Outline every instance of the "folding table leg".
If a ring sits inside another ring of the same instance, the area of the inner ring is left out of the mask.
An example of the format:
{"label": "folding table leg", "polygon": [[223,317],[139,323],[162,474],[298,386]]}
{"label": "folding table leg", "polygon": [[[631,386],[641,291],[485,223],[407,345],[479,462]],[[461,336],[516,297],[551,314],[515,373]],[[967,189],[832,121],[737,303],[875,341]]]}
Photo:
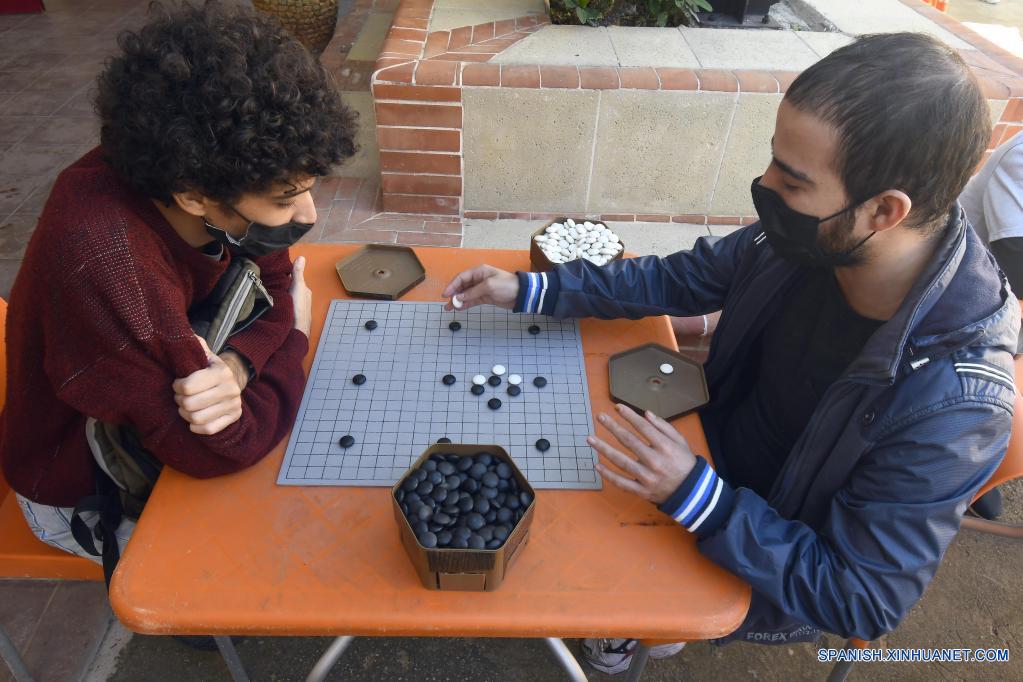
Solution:
{"label": "folding table leg", "polygon": [[632,657],[632,660],[628,669],[627,682],[639,682],[649,657],[650,650],[649,646],[640,641],[637,645]]}
{"label": "folding table leg", "polygon": [[342,636],[336,638],[317,662],[306,678],[306,682],[322,682],[346,650],[356,638],[353,636]]}
{"label": "folding table leg", "polygon": [[229,636],[214,636],[215,641],[234,682],[249,682],[249,679],[231,639]]}
{"label": "folding table leg", "polygon": [[578,661],[560,638],[549,637],[544,639],[551,650],[555,655],[562,667],[574,682],[586,682],[587,678]]}
{"label": "folding table leg", "polygon": [[11,672],[16,682],[34,682],[20,655],[13,643],[7,635],[4,629],[0,625],[0,656],[7,665]]}

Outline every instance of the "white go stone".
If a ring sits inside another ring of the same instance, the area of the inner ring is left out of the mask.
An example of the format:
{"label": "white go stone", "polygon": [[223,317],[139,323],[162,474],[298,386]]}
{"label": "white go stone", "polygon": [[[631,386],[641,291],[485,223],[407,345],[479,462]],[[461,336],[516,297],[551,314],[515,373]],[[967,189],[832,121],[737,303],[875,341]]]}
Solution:
{"label": "white go stone", "polygon": [[461,309],[463,306],[463,301],[456,295],[454,295],[451,300],[452,306],[456,309]]}
{"label": "white go stone", "polygon": [[515,374],[509,375],[507,380],[510,385],[517,385],[521,384],[522,380],[522,376]]}
{"label": "white go stone", "polygon": [[617,235],[611,234],[608,238],[610,242],[617,243],[621,242],[620,241],[619,237]]}
{"label": "white go stone", "polygon": [[576,225],[575,221],[573,219],[569,218],[570,219],[567,219],[565,224],[570,228],[574,228]]}
{"label": "white go stone", "polygon": [[664,363],[660,365],[659,369],[662,374],[669,375],[673,373],[674,369],[673,365],[668,363]]}
{"label": "white go stone", "polygon": [[497,376],[502,376],[506,371],[505,366],[498,364],[493,366],[492,373]]}
{"label": "white go stone", "polygon": [[487,381],[487,377],[478,374],[473,377],[472,382],[473,384],[483,386]]}

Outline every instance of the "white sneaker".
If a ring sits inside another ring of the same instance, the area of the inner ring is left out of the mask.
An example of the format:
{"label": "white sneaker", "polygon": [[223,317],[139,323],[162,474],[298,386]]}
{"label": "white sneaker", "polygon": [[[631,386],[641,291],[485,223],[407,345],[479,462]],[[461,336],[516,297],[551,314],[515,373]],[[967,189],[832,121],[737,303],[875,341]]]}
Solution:
{"label": "white sneaker", "polygon": [[[588,638],[583,640],[581,645],[583,656],[587,663],[594,668],[606,674],[617,674],[625,671],[630,667],[633,656],[639,640],[628,639]],[[650,648],[650,658],[661,659],[675,655],[685,647],[685,641],[654,646]]]}

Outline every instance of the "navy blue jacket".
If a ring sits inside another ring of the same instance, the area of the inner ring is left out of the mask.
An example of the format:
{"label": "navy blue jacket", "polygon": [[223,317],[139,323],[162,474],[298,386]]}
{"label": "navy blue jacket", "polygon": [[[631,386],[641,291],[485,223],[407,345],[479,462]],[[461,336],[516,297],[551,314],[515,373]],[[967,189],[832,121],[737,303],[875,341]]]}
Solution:
{"label": "navy blue jacket", "polygon": [[712,401],[700,412],[717,473],[702,461],[662,509],[697,535],[699,551],[753,586],[752,604],[744,624],[727,638],[776,643],[816,640],[821,630],[870,640],[894,629],[930,583],[971,499],[998,467],[1008,444],[1015,396],[1013,358],[1020,322],[1019,306],[988,251],[957,208],[932,262],[916,283],[895,315],[875,332],[841,377],[826,391],[786,461],[766,499],[748,489],[728,486],[728,467],[717,447],[720,418],[737,394],[739,368],[753,342],[806,272],[775,255],[758,223],[721,238],[700,238],[693,249],[663,258],[651,256],[615,262],[602,268],[576,260],[545,274],[520,273],[521,291],[517,309],[562,317],[637,318],[661,314],[689,316],[723,310],[705,368]]}

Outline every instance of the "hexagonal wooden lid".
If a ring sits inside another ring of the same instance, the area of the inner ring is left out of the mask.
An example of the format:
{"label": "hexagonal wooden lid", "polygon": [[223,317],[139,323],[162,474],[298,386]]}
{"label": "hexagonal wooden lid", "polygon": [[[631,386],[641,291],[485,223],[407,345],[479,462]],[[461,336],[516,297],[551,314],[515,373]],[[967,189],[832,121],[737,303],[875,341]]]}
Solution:
{"label": "hexagonal wooden lid", "polygon": [[[609,359],[610,392],[613,400],[627,405],[640,412],[649,410],[667,421],[695,410],[710,401],[703,366],[699,363],[677,352],[656,344],[647,344],[614,355]],[[665,364],[670,365],[673,370],[669,373],[663,373],[660,366]]]}
{"label": "hexagonal wooden lid", "polygon": [[389,245],[369,244],[336,264],[336,269],[344,287],[351,295],[388,300],[396,300],[425,279],[425,269],[413,250],[409,247]]}

